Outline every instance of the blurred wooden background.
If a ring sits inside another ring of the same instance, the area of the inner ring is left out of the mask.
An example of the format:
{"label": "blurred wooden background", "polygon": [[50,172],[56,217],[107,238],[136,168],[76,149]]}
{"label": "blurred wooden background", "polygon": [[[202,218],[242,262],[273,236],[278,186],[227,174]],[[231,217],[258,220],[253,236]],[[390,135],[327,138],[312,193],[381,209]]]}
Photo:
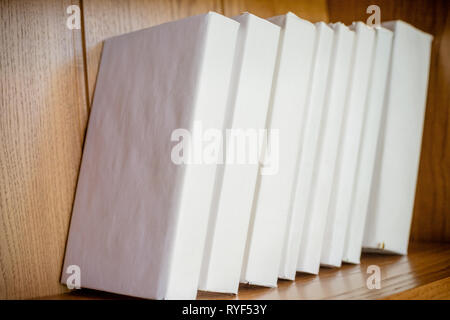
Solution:
{"label": "blurred wooden background", "polygon": [[[62,0],[0,0],[0,89],[0,299],[29,298],[58,294],[66,290],[59,282],[64,251],[91,99],[93,95],[103,40],[109,37],[211,10],[231,16],[248,11],[265,18],[290,11],[312,21],[349,22],[367,19],[366,8],[371,4],[380,5],[382,21],[401,18],[434,36],[429,89],[421,158],[411,237],[412,241],[450,242],[450,29],[449,5],[447,1],[407,0],[390,1],[360,0],[270,0],[264,1],[248,0]],[[67,7],[74,4],[81,8],[82,30],[71,30],[66,27]]]}

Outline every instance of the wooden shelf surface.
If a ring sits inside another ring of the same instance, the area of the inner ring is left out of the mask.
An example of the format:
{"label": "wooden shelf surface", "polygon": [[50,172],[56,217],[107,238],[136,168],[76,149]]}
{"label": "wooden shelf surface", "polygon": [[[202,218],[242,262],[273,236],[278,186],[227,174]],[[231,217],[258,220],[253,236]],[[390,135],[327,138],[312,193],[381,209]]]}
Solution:
{"label": "wooden shelf surface", "polygon": [[[265,299],[269,300],[284,299],[450,299],[450,244],[428,243],[411,243],[408,256],[369,254],[363,254],[360,265],[343,264],[342,268],[321,268],[319,276],[298,273],[295,281],[278,280],[278,288],[266,288],[241,284],[238,295],[222,294],[203,292],[199,292],[198,299]],[[130,297],[101,292],[93,290],[82,289],[55,296],[46,297],[43,299],[129,299]],[[381,273],[381,288],[369,290],[366,283],[369,276],[366,269],[371,265],[376,265],[380,267]]]}

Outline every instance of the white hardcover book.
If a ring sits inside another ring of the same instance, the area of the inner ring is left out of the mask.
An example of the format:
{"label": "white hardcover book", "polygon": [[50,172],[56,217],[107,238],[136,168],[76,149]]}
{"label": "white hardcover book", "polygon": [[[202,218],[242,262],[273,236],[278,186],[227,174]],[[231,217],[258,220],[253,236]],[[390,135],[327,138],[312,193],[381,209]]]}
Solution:
{"label": "white hardcover book", "polygon": [[294,255],[295,263],[297,269],[299,251],[303,232],[305,232],[304,223],[310,191],[316,152],[319,140],[323,110],[327,93],[327,83],[332,50],[333,46],[333,36],[334,31],[325,23],[320,22],[315,24],[316,29],[315,52],[313,56],[310,85],[308,94],[305,120],[300,122],[303,131],[299,158],[296,170],[296,181],[292,191],[294,195],[292,206],[292,215],[296,217],[297,222],[291,227],[299,232],[295,238],[295,243],[292,241]]}
{"label": "white hardcover book", "polygon": [[289,211],[296,162],[301,139],[301,121],[304,116],[315,38],[315,26],[309,22],[301,19],[291,13],[268,19],[282,28],[276,69],[272,91],[270,111],[267,123],[267,128],[273,135],[276,130],[278,134],[278,146],[268,145],[272,154],[276,153],[276,161],[272,161],[262,169],[257,189],[255,194],[253,218],[250,235],[247,246],[247,253],[243,268],[241,281],[256,284],[268,286],[276,286],[286,227],[286,221]]}
{"label": "white hardcover book", "polygon": [[[258,184],[255,193],[255,198],[262,201],[255,201],[252,216],[246,250],[246,254],[241,275],[241,282],[271,287],[275,287],[277,282],[286,224],[287,211],[276,211],[277,206],[276,202],[280,200],[275,197],[280,193],[272,194],[268,194],[270,186],[268,179],[263,185]],[[332,31],[324,24],[320,24],[319,29],[325,29],[322,33],[320,52],[321,54],[317,68],[321,70],[317,77],[321,79],[327,75],[329,54],[326,40],[329,40],[329,51],[331,51]],[[325,90],[319,86],[320,80],[317,78],[317,94],[314,99],[320,100]],[[280,163],[278,174],[282,174],[284,176],[290,172],[285,172]],[[299,118],[297,125],[301,127],[301,118]],[[277,90],[284,90],[276,84]],[[275,108],[285,108],[286,106],[277,106]],[[287,199],[287,195],[283,195],[283,199]],[[262,188],[264,196],[260,194]],[[300,43],[303,39],[297,39]],[[277,99],[282,98],[278,94]],[[272,97],[275,99],[277,94]],[[273,178],[278,179],[275,175]]]}
{"label": "white hardcover book", "polygon": [[[213,12],[160,25],[107,40],[104,46],[78,183],[61,282],[65,283],[69,276],[66,272],[68,266],[75,265],[80,268],[82,287],[145,298],[162,299],[192,299],[196,297],[217,164],[194,164],[186,158],[187,164],[178,164],[180,159],[199,153],[192,144],[186,142],[188,129],[192,131],[196,120],[205,128],[223,129],[223,125],[239,23]],[[192,141],[202,139],[201,133],[193,132]]]}
{"label": "white hardcover book", "polygon": [[297,270],[308,273],[317,274],[319,270],[321,254],[334,176],[339,143],[346,104],[347,91],[351,70],[355,33],[341,23],[331,25],[334,30],[334,37],[326,95],[321,126],[321,131],[316,153],[310,196],[305,219],[298,259]]}
{"label": "white hardcover book", "polygon": [[[229,97],[228,120],[226,127],[236,131],[228,133],[226,155],[227,161],[222,169],[217,171],[215,195],[211,209],[211,213],[199,286],[199,290],[229,293],[237,293],[245,247],[250,216],[259,167],[258,138],[261,131],[265,129],[274,72],[277,57],[280,27],[264,19],[246,13],[234,18],[240,25],[232,77],[232,83]],[[243,150],[253,153],[243,155],[244,163],[239,163],[237,153]],[[245,134],[242,140],[237,134]]]}
{"label": "white hardcover book", "polygon": [[341,265],[349,212],[350,212],[352,196],[358,159],[358,155],[366,109],[366,104],[374,50],[375,30],[360,22],[356,22],[349,28],[355,32],[355,41],[352,62],[352,66],[346,100],[346,109],[342,128],[342,132],[336,164],[336,169],[332,189],[320,261],[322,265],[337,267]]}
{"label": "white hardcover book", "polygon": [[342,260],[349,263],[359,263],[360,259],[366,215],[367,213],[372,178],[376,155],[376,150],[381,123],[386,84],[388,77],[389,66],[392,44],[392,31],[379,27],[375,29],[375,38],[372,63],[366,103],[366,111],[361,138],[354,186],[351,199],[351,204],[349,208],[347,229],[344,233],[345,240],[343,249]]}
{"label": "white hardcover book", "polygon": [[[292,227],[297,224],[296,216],[292,214],[291,208],[292,200],[292,190],[295,184],[296,170],[302,138],[302,123],[306,115],[306,107],[308,91],[311,78],[312,62],[316,37],[315,25],[308,21],[301,19],[292,13],[268,19],[282,27],[282,39],[280,43],[280,47],[278,67],[272,95],[271,117],[268,122],[267,129],[279,131],[278,170],[277,174],[262,175],[260,180],[259,191],[255,200],[256,212],[258,216],[270,215],[276,219],[271,225],[280,224],[281,237],[266,239],[271,245],[260,242],[254,244],[253,249],[259,251],[266,266],[270,263],[270,272],[273,282],[277,281],[274,274],[275,267],[278,271],[278,277],[286,279],[294,279],[296,271],[296,258],[298,250],[295,245],[299,229]],[[267,250],[269,246],[273,251]],[[255,246],[260,246],[258,250]]]}
{"label": "white hardcover book", "polygon": [[408,243],[414,203],[416,184],[419,162],[427,92],[432,36],[421,31],[402,21],[394,21],[381,24],[394,32],[390,69],[385,101],[385,117],[381,131],[373,180],[368,215],[366,221],[363,248],[380,252],[407,254]]}

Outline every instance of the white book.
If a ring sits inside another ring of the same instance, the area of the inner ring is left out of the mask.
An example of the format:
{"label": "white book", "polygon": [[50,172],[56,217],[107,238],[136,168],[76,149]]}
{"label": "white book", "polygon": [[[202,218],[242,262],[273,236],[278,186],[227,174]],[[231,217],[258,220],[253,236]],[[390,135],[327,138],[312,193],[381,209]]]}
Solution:
{"label": "white book", "polygon": [[272,287],[276,286],[287,216],[289,208],[290,192],[293,182],[293,175],[295,168],[295,159],[297,152],[295,147],[299,145],[301,132],[300,122],[303,116],[309,78],[310,63],[312,58],[315,28],[313,24],[299,18],[292,13],[268,19],[282,28],[276,68],[272,90],[271,103],[267,124],[267,128],[271,133],[278,132],[278,148],[273,145],[268,146],[273,153],[277,153],[276,168],[263,167],[269,171],[260,175],[254,201],[254,207],[241,277],[241,282]]}
{"label": "white book", "polygon": [[[232,77],[232,84],[230,92],[226,129],[237,130],[228,134],[229,139],[237,139],[227,141],[226,157],[230,157],[222,169],[217,171],[216,190],[216,195],[211,208],[211,213],[199,286],[199,290],[229,293],[237,293],[245,247],[250,216],[259,166],[259,155],[253,155],[253,162],[250,154],[245,155],[244,163],[237,163],[236,158],[240,148],[239,143],[243,143],[246,149],[246,143],[252,143],[255,148],[258,144],[257,138],[259,134],[265,127],[275,66],[277,57],[280,27],[264,19],[246,13],[234,18],[240,25]],[[234,133],[245,133],[244,139],[240,140]],[[248,152],[256,153],[257,149],[247,145]]]}
{"label": "white book", "polygon": [[334,39],[327,88],[327,93],[325,101],[321,125],[321,131],[316,154],[309,202],[305,219],[297,266],[298,271],[317,274],[319,270],[321,253],[328,212],[334,176],[339,143],[346,104],[347,91],[351,70],[355,33],[340,22],[331,26],[334,30]]}
{"label": "white book", "polygon": [[[68,276],[66,272],[68,265],[78,265],[81,272],[81,287],[89,288],[145,298],[162,299],[192,299],[196,297],[217,164],[177,164],[174,160],[174,151],[184,139],[172,141],[177,129],[192,130],[195,121],[200,121],[204,128],[222,129],[223,125],[239,23],[213,12],[168,23],[109,39],[105,42],[89,124],[75,200],[62,277],[64,284]],[[199,152],[192,149],[192,144],[187,144],[182,156]],[[203,138],[194,131],[192,139]]]}
{"label": "white book", "polygon": [[[303,130],[299,161],[298,163],[296,180],[293,191],[294,196],[292,206],[292,214],[296,216],[297,224],[296,228],[298,233],[293,244],[296,248],[300,248],[302,236],[307,228],[304,228],[305,217],[311,188],[316,152],[319,140],[322,116],[327,92],[327,83],[333,43],[333,36],[334,31],[325,23],[320,22],[315,24],[316,28],[315,52],[313,58],[311,76],[311,81],[308,94],[305,119],[300,124]],[[294,255],[297,271],[299,249]]]}
{"label": "white book", "polygon": [[[256,213],[259,217],[268,216],[275,220],[266,227],[271,228],[279,224],[277,237],[266,238],[269,244],[262,241],[255,242],[252,247],[263,261],[266,269],[270,270],[271,281],[276,282],[276,276],[274,271],[278,269],[278,277],[286,279],[294,279],[296,271],[296,257],[298,250],[295,245],[298,231],[296,216],[292,214],[291,207],[296,174],[296,170],[302,138],[302,123],[306,115],[306,107],[308,91],[310,85],[312,65],[316,35],[314,24],[299,18],[292,13],[268,19],[282,28],[282,36],[280,44],[278,67],[274,84],[272,96],[271,116],[267,126],[269,130],[277,130],[279,134],[279,150],[278,173],[271,175],[261,175],[259,190],[255,199]],[[259,236],[264,237],[264,232],[261,228]],[[257,262],[253,267],[257,268]]]}
{"label": "white book", "polygon": [[385,91],[388,75],[392,44],[392,31],[379,27],[375,29],[375,38],[369,86],[366,103],[366,114],[364,119],[363,130],[361,137],[358,161],[356,168],[354,187],[351,198],[351,205],[347,208],[348,212],[348,221],[347,228],[343,235],[345,239],[342,254],[342,261],[350,263],[359,263],[360,259],[363,237],[365,222],[368,206],[372,178],[376,155],[376,149],[381,122],[384,102]]}
{"label": "white book", "polygon": [[394,32],[390,70],[385,101],[385,117],[381,131],[377,156],[377,162],[375,168],[363,243],[363,247],[371,250],[401,254],[407,253],[414,201],[420,153],[427,92],[432,36],[421,31],[402,21],[384,22],[383,26]]}
{"label": "white book", "polygon": [[341,266],[348,216],[350,209],[358,159],[358,155],[364,120],[371,68],[373,59],[375,33],[374,29],[360,22],[356,22],[349,28],[355,32],[355,41],[352,62],[352,68],[349,81],[345,115],[342,127],[342,132],[331,195],[320,261],[322,265],[337,267]]}

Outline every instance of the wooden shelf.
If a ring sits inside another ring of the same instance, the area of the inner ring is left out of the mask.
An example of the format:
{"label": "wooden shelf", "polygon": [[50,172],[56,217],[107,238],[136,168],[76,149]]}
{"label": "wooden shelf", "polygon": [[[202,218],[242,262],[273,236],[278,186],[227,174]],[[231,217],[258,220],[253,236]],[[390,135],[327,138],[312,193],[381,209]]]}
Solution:
{"label": "wooden shelf", "polygon": [[[354,21],[366,21],[369,16],[366,11],[368,5],[378,5],[381,10],[381,21],[403,20],[434,36],[430,67],[429,86],[421,155],[411,231],[411,240],[418,241],[450,242],[450,138],[449,88],[450,80],[450,1],[398,0],[225,0],[178,0],[156,1],[126,0],[107,1],[99,0],[36,0],[32,1],[0,1],[1,33],[2,53],[0,57],[2,80],[0,84],[0,131],[2,147],[0,157],[0,299],[24,299],[61,294],[67,291],[59,282],[80,164],[87,122],[95,87],[103,43],[105,39],[136,30],[206,12],[210,10],[232,16],[247,11],[264,18],[291,12],[310,21],[342,22],[348,25]],[[277,290],[243,287],[237,298],[297,298],[384,297],[399,292],[416,295],[446,283],[448,296],[448,281],[443,273],[436,275],[431,271],[422,270],[422,258],[428,264],[433,264],[433,249],[428,253],[420,253],[416,260],[413,249],[408,261],[393,257],[381,257],[383,276],[387,276],[380,291],[369,291],[365,289],[367,259],[377,259],[364,257],[362,267],[346,266],[337,270],[323,269],[319,277],[299,275],[295,283],[280,281]],[[69,30],[65,22],[73,15],[66,13],[69,5],[79,5],[82,28]],[[91,291],[82,290],[57,298],[117,298],[117,296]],[[198,298],[234,298],[226,295],[213,295],[201,293]]]}
{"label": "wooden shelf", "polygon": [[[340,268],[321,268],[318,276],[298,273],[295,281],[279,280],[277,288],[267,288],[255,286],[241,285],[238,295],[219,294],[215,293],[199,292],[198,299],[265,299],[269,300],[282,299],[450,299],[450,244],[428,243],[411,243],[408,256],[385,255],[375,254],[363,254],[360,265],[345,264]],[[43,299],[129,299],[129,297],[91,290],[83,289],[60,295],[47,297]],[[381,289],[368,289],[366,283],[368,277],[367,270],[368,265],[378,265],[381,270]]]}

